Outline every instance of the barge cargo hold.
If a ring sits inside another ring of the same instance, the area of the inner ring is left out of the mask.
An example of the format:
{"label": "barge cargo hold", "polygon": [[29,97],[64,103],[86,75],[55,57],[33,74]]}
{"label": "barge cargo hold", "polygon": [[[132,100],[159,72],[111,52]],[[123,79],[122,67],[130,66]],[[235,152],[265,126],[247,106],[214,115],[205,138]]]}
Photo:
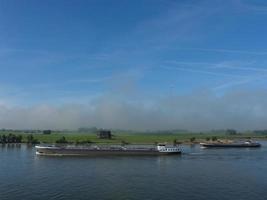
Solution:
{"label": "barge cargo hold", "polygon": [[168,147],[167,148],[165,144],[160,144],[153,148],[141,147],[123,147],[125,146],[117,147],[101,147],[97,146],[89,147],[71,147],[65,146],[67,147],[49,146],[41,146],[39,145],[35,147],[36,149],[36,154],[39,155],[46,155],[51,156],[55,155],[62,156],[85,156],[118,155],[125,155],[129,156],[140,155],[148,155],[146,156],[155,155],[170,155],[181,154],[181,152],[180,148],[176,147]]}

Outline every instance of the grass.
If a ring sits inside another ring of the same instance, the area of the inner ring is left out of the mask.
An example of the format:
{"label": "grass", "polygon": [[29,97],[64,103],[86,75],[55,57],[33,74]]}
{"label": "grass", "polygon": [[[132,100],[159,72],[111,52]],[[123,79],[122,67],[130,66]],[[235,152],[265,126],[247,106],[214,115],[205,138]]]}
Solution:
{"label": "grass", "polygon": [[[76,132],[68,133],[64,133],[53,133],[49,135],[39,134],[33,134],[34,138],[43,143],[54,143],[63,136],[65,137],[68,142],[73,143],[88,141],[93,143],[114,144],[121,144],[123,141],[132,144],[153,144],[157,142],[163,143],[161,142],[173,143],[174,140],[181,143],[192,143],[191,138],[195,138],[194,143],[201,142],[206,140],[207,137],[211,139],[214,135],[219,139],[246,139],[250,138],[263,139],[267,139],[267,136],[258,134],[252,134],[230,135],[221,134],[197,133],[190,133],[164,134],[142,133],[144,134],[138,133],[134,134],[122,133],[113,133],[114,135],[113,139],[99,139],[95,133],[80,133]],[[22,142],[25,142],[28,134],[24,133],[20,133],[14,132],[13,134],[19,134],[23,136]],[[0,132],[0,135],[7,135],[13,132]]]}

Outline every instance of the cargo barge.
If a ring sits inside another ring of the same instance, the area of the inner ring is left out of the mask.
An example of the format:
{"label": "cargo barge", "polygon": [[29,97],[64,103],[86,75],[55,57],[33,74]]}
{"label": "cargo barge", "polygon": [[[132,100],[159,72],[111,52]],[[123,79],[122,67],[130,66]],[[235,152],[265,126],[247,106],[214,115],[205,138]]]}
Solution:
{"label": "cargo barge", "polygon": [[257,142],[247,141],[245,142],[240,142],[224,143],[218,143],[220,142],[212,143],[200,143],[200,145],[204,148],[250,148],[261,147],[261,144]]}
{"label": "cargo barge", "polygon": [[149,156],[156,155],[172,155],[181,154],[181,152],[180,148],[176,147],[168,147],[164,144],[158,144],[157,146],[153,148],[145,147],[127,147],[123,146],[113,147],[105,147],[95,146],[85,147],[81,146],[79,147],[72,147],[68,146],[64,147],[52,146],[40,146],[42,145],[35,146],[37,155],[56,156],[91,156],[112,155],[125,155],[129,156],[133,155],[145,155]]}

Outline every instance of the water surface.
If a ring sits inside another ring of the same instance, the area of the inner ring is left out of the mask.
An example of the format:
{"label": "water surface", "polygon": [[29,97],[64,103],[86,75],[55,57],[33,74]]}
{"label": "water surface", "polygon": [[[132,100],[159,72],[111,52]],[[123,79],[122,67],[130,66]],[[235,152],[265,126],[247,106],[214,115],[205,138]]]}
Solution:
{"label": "water surface", "polygon": [[178,156],[138,157],[95,157],[91,158],[81,157],[48,157],[36,156],[34,148],[23,145],[0,145],[0,200],[36,199],[40,200],[57,199],[61,200],[74,199],[130,199],[134,200],[147,199],[162,199],[167,200],[171,199],[196,200],[212,199],[225,200],[233,199],[238,200],[267,200],[267,143],[262,141],[263,147],[255,149],[201,149],[198,145],[194,146],[183,146],[184,155]]}

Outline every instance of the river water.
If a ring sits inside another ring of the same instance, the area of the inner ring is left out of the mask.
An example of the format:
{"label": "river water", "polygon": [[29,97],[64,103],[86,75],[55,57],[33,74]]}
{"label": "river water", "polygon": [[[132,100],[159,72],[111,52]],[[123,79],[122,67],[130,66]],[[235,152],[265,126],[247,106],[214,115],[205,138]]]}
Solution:
{"label": "river water", "polygon": [[184,154],[180,156],[138,157],[95,157],[91,158],[83,157],[48,157],[36,156],[34,148],[23,145],[0,145],[0,200],[18,200],[31,199],[46,200],[55,199],[59,200],[76,199],[97,199],[134,200],[151,199],[155,200],[160,199],[169,200],[173,199],[190,200],[207,200],[205,199],[220,200],[267,200],[267,143],[262,141],[263,147],[255,149],[201,149],[198,145],[192,146],[182,146]]}

